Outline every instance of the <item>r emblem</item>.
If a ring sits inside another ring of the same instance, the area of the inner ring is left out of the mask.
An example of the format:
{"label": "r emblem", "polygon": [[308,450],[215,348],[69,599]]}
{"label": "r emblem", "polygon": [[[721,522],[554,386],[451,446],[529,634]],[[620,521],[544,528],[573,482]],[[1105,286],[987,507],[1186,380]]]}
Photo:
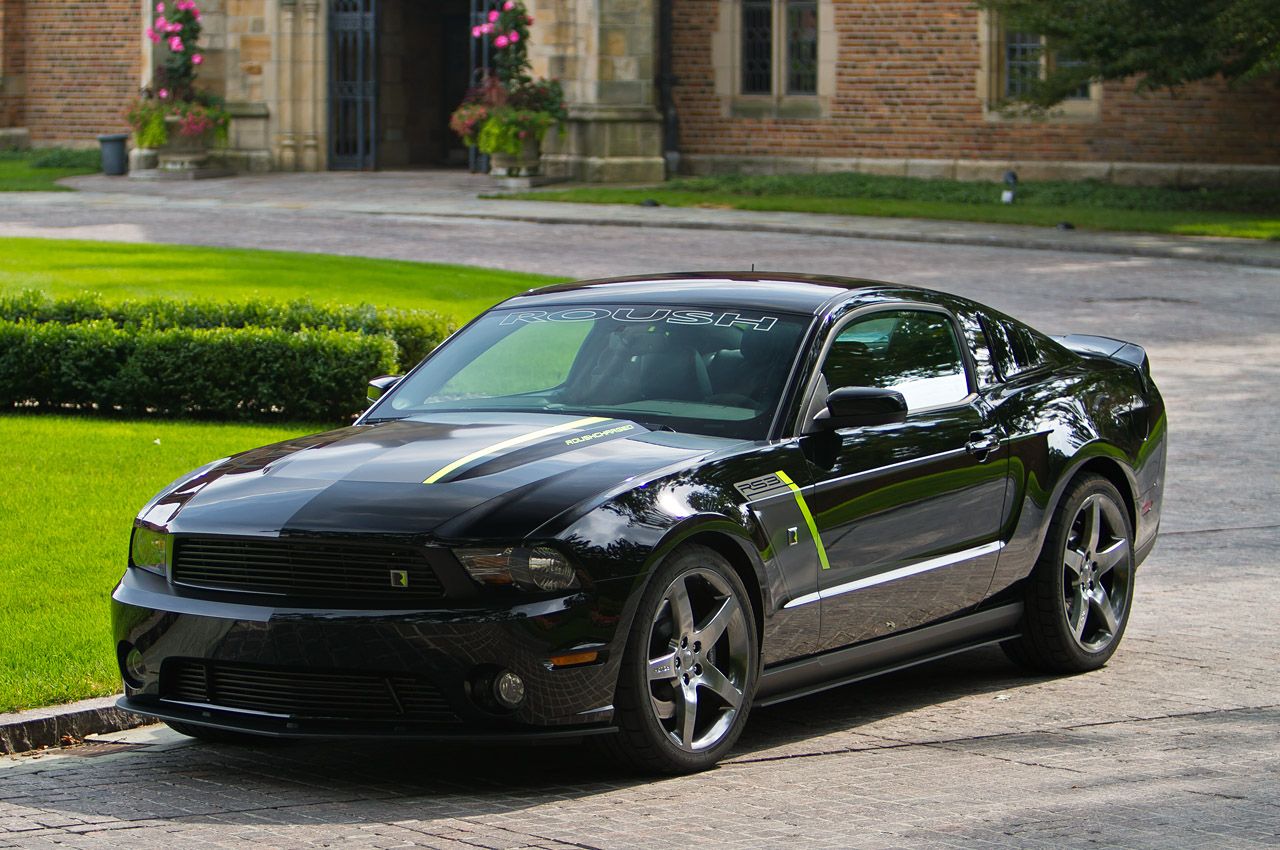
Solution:
{"label": "r emblem", "polygon": [[406,588],[409,586],[409,576],[407,571],[401,570],[390,570],[390,582],[393,587]]}

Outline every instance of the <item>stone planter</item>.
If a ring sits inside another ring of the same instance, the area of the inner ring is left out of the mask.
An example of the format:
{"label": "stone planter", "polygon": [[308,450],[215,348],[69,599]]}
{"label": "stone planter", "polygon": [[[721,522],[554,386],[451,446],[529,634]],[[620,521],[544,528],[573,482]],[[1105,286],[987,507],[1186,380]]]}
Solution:
{"label": "stone planter", "polygon": [[162,147],[157,149],[158,167],[163,172],[196,172],[206,168],[209,158],[209,148],[213,140],[214,131],[210,130],[200,136],[184,136],[179,130],[181,118],[174,116],[164,118],[169,141]]}
{"label": "stone planter", "polygon": [[514,155],[503,152],[496,152],[490,155],[490,174],[495,177],[503,178],[522,177],[532,177],[538,175],[541,161],[541,143],[539,139],[531,138],[525,140],[519,154]]}

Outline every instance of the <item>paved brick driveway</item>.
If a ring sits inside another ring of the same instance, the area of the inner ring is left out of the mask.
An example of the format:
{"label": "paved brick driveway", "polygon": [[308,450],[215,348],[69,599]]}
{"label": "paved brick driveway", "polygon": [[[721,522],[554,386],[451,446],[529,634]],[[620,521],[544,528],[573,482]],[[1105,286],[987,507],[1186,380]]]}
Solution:
{"label": "paved brick driveway", "polygon": [[[468,261],[582,276],[615,269],[738,266],[746,256],[766,267],[865,274],[937,286],[989,301],[1051,331],[1110,332],[1147,343],[1171,411],[1170,487],[1163,539],[1139,575],[1134,617],[1120,654],[1101,672],[1063,679],[1023,678],[995,651],[986,651],[756,712],[733,759],[712,773],[672,780],[640,781],[574,747],[498,750],[325,744],[244,748],[199,745],[155,728],[43,757],[0,759],[0,847],[546,847],[785,846],[1280,847],[1280,593],[1276,592],[1279,488],[1280,276],[1275,270],[1000,249],[894,244],[835,238],[485,223],[319,216],[330,233],[342,228],[364,253]],[[201,232],[226,242],[262,240],[264,220],[245,214],[218,218]],[[85,209],[56,217],[81,229],[147,227],[146,216]],[[313,220],[277,212],[272,235],[280,247],[312,248]]]}

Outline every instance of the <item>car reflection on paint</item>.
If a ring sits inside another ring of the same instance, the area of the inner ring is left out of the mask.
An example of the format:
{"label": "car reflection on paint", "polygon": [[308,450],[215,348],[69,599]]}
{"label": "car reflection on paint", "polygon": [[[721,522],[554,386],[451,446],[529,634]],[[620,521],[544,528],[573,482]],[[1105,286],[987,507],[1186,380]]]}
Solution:
{"label": "car reflection on paint", "polygon": [[1157,539],[1165,462],[1165,411],[1141,347],[1104,337],[1050,337],[967,299],[894,284],[777,274],[686,274],[557,285],[509,299],[473,321],[405,376],[371,382],[371,407],[353,426],[265,447],[208,464],[161,491],[135,519],[128,570],[113,593],[114,629],[127,709],[162,719],[181,732],[216,741],[264,736],[507,740],[589,737],[642,770],[679,773],[710,767],[733,746],[752,708],[967,648],[997,643],[1024,667],[1057,673],[1096,669],[1115,652],[1130,614],[1135,571]]}

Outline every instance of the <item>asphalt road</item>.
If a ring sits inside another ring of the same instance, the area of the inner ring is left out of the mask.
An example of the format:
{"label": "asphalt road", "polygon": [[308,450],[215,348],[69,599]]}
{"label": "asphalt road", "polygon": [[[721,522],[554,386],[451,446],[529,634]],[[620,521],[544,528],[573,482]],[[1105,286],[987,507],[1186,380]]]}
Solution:
{"label": "asphalt road", "polygon": [[155,727],[47,755],[0,759],[0,847],[396,846],[595,848],[668,846],[1280,847],[1280,594],[1276,590],[1280,481],[1280,270],[1111,256],[753,233],[547,225],[440,218],[354,215],[300,210],[93,209],[59,204],[0,207],[0,233],[267,247],[454,262],[575,276],[744,267],[866,276],[920,284],[976,297],[1052,333],[1103,333],[1145,344],[1170,411],[1170,462],[1163,538],[1139,574],[1134,614],[1123,647],[1106,670],[1062,679],[1027,678],[990,650],[756,712],[733,758],[714,772],[680,779],[640,780],[574,746],[510,750],[316,744],[250,748],[198,745]]}

